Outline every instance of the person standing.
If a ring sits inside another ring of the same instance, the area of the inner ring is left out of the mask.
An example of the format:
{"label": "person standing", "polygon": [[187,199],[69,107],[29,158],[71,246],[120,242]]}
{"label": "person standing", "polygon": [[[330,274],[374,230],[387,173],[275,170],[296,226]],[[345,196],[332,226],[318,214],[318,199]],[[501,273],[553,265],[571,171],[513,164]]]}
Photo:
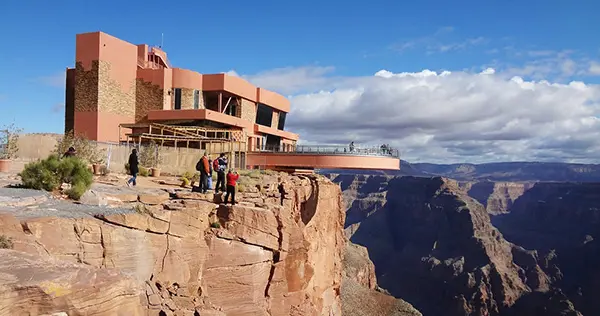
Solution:
{"label": "person standing", "polygon": [[206,153],[203,154],[203,155],[196,165],[196,169],[200,172],[200,181],[199,186],[200,192],[205,193],[207,192],[208,188],[208,175],[210,170],[209,167],[208,158]]}
{"label": "person standing", "polygon": [[285,188],[281,178],[279,178],[278,181],[280,182],[278,186],[278,190],[280,194],[280,205],[283,206],[284,204],[284,200],[287,193],[285,190]]}
{"label": "person standing", "polygon": [[133,148],[131,153],[129,157],[128,163],[129,165],[129,171],[132,177],[126,182],[129,187],[132,183],[134,187],[135,185],[136,187],[136,181],[137,175],[139,171],[139,163],[137,153],[137,149]]}
{"label": "person standing", "polygon": [[215,189],[215,194],[219,191],[225,192],[226,191],[225,174],[225,170],[227,170],[228,161],[227,160],[224,153],[221,153],[218,159],[217,158],[218,163],[217,176],[217,181]]}
{"label": "person standing", "polygon": [[213,183],[212,179],[213,173],[213,161],[209,156],[208,162],[209,168],[209,172],[207,177],[208,189],[208,190],[212,190],[213,188]]}
{"label": "person standing", "polygon": [[227,175],[227,183],[226,194],[224,199],[224,203],[227,204],[229,196],[231,196],[231,204],[234,205],[236,204],[235,197],[236,184],[238,179],[239,179],[239,174],[232,169],[230,169]]}

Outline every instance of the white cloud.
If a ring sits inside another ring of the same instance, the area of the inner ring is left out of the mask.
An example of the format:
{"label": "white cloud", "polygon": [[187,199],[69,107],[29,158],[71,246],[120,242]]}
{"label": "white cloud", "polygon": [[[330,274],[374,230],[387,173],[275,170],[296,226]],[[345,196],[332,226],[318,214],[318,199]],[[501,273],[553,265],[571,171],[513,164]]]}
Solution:
{"label": "white cloud", "polygon": [[598,62],[592,61],[589,66],[589,70],[588,68],[589,74],[594,75],[600,75],[600,63]]}
{"label": "white cloud", "polygon": [[403,52],[410,49],[423,48],[426,50],[427,54],[441,53],[445,53],[453,51],[465,50],[471,47],[483,45],[489,42],[489,40],[483,37],[475,37],[457,40],[448,39],[449,34],[454,32],[454,28],[449,26],[439,28],[434,34],[397,43],[391,46],[390,48],[398,52]]}
{"label": "white cloud", "polygon": [[[268,87],[283,94],[288,94],[294,92],[310,92],[322,88],[327,89],[326,85],[330,86],[335,81],[326,76],[334,71],[334,67],[307,66],[294,68],[293,67],[281,68],[266,71],[253,75],[249,75],[241,76],[257,85],[261,87]],[[231,70],[227,74],[239,76],[235,71]]]}
{"label": "white cloud", "polygon": [[48,76],[43,76],[36,78],[36,81],[48,86],[55,87],[64,88],[66,83],[66,74],[65,72],[61,72],[56,74]]}
{"label": "white cloud", "polygon": [[393,73],[384,69],[372,76],[360,77],[335,77],[330,67],[306,67],[280,69],[246,77],[253,83],[291,95],[292,111],[288,117],[288,128],[300,134],[303,140],[317,143],[346,144],[352,141],[362,144],[375,144],[389,143],[401,150],[404,158],[410,161],[457,162],[513,161],[520,160],[600,161],[600,86],[581,82],[562,84],[545,80],[529,81],[518,76],[510,77],[492,68],[478,72],[450,71],[438,72],[427,70],[414,73]]}

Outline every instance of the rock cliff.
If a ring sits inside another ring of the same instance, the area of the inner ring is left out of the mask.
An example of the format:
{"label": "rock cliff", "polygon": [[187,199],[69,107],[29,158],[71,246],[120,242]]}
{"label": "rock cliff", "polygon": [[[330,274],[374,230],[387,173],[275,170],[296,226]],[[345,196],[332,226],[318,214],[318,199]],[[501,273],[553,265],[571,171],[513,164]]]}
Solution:
{"label": "rock cliff", "polygon": [[369,257],[366,248],[352,243],[348,242],[346,246],[346,250],[343,263],[344,270],[341,289],[342,305],[343,315],[354,316],[421,316],[422,314],[409,304],[401,299],[397,299],[387,293],[377,285],[374,266]]}
{"label": "rock cliff", "polygon": [[482,204],[490,215],[498,215],[508,213],[515,201],[535,184],[532,182],[501,182],[484,181],[480,182],[467,182],[461,184],[468,193],[468,195],[472,197]]}
{"label": "rock cliff", "polygon": [[[0,314],[21,315],[37,315],[64,312],[77,315],[341,315],[340,288],[342,280],[342,258],[346,240],[343,234],[344,215],[339,187],[321,176],[284,176],[283,182],[287,194],[281,207],[274,179],[264,179],[259,186],[241,194],[238,199],[243,202],[233,207],[212,203],[220,196],[178,192],[167,194],[135,196],[141,202],[136,212],[126,211],[99,212],[91,216],[85,212],[66,213],[34,204],[23,205],[4,201],[0,208],[0,234],[12,241],[14,250],[1,250]],[[116,197],[124,201],[133,200],[130,192]],[[50,216],[39,217],[42,213]]]}
{"label": "rock cliff", "polygon": [[585,315],[597,315],[600,311],[600,277],[600,245],[598,241],[600,237],[600,183],[538,183],[515,202],[510,213],[494,218],[494,223],[509,240],[530,249],[536,249],[540,254],[539,259],[542,267],[552,279],[555,286],[562,290],[556,296],[564,304],[572,304]]}
{"label": "rock cliff", "polygon": [[[563,299],[550,287],[550,280],[538,263],[538,254],[508,242],[498,230],[491,225],[489,216],[483,206],[467,194],[466,190],[455,181],[437,177],[433,178],[358,176],[337,176],[334,181],[340,183],[349,206],[347,212],[355,214],[356,222],[346,222],[346,231],[353,242],[366,246],[375,265],[377,277],[382,287],[390,291],[393,296],[405,299],[425,315],[511,315],[528,309],[534,301],[548,303],[551,298],[558,303]],[[564,310],[546,310],[545,315],[560,315]],[[572,308],[567,310],[576,313]]]}

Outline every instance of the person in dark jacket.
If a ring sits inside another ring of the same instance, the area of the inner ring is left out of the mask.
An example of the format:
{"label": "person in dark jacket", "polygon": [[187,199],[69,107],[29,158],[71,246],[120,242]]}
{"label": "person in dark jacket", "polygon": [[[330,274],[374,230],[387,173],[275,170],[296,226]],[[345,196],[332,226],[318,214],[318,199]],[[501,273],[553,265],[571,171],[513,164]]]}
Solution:
{"label": "person in dark jacket", "polygon": [[74,156],[76,155],[76,151],[74,147],[69,147],[69,149],[63,154],[63,158],[75,157]]}
{"label": "person in dark jacket", "polygon": [[132,176],[127,182],[127,184],[129,187],[132,183],[134,187],[135,185],[136,187],[136,181],[137,175],[139,171],[139,163],[137,153],[137,149],[133,148],[135,149],[132,149],[132,153],[130,154],[128,162],[129,166],[129,171]]}
{"label": "person in dark jacket", "polygon": [[212,190],[213,188],[213,183],[212,179],[213,173],[213,160],[209,158],[208,160],[209,164],[209,171],[207,179],[208,189],[208,190]]}
{"label": "person in dark jacket", "polygon": [[215,188],[215,194],[219,191],[225,192],[226,190],[226,185],[225,172],[227,168],[228,163],[227,158],[226,158],[224,153],[221,153],[219,157],[220,158],[217,158],[218,163],[217,176],[217,182]]}

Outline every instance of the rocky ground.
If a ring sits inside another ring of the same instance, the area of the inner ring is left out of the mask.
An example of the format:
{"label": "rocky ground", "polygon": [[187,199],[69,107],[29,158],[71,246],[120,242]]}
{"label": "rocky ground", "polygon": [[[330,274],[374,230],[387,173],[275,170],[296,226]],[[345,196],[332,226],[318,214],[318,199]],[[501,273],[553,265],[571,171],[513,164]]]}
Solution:
{"label": "rocky ground", "polygon": [[[339,187],[321,176],[290,176],[286,174],[246,172],[242,177],[243,192],[237,192],[239,204],[233,207],[221,204],[222,195],[192,193],[189,187],[183,189],[177,177],[140,178],[136,188],[126,187],[126,175],[97,176],[91,189],[76,203],[59,194],[11,187],[21,182],[16,175],[0,174],[0,238],[11,246],[0,250],[0,315],[40,315],[61,312],[86,315],[389,315],[405,316],[420,315],[410,304],[392,297],[378,287],[373,264],[364,248],[348,243],[343,234],[344,214]],[[281,206],[277,185],[282,182],[287,193]]]}
{"label": "rocky ground", "polygon": [[[238,194],[239,204],[233,207],[221,204],[222,195],[193,193],[174,185],[177,181],[166,179],[136,188],[124,187],[124,176],[112,176],[99,179],[77,204],[45,192],[11,188],[0,188],[0,235],[13,245],[0,251],[3,260],[0,266],[0,314],[21,315],[38,315],[59,312],[94,315],[225,315],[341,315],[340,291],[345,240],[343,233],[344,216],[339,189],[336,185],[319,176],[297,176],[262,174],[245,180],[246,190]],[[288,193],[282,207],[277,187],[281,180]],[[15,178],[3,176],[4,185],[15,184]]]}

